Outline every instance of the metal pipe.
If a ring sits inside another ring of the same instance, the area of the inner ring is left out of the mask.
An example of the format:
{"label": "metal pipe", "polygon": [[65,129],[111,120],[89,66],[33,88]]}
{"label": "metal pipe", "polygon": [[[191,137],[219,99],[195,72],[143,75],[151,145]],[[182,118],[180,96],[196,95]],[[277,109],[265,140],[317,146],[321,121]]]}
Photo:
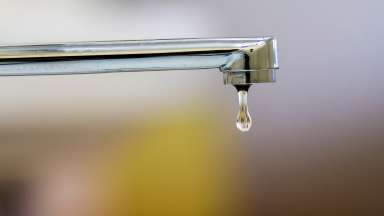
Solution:
{"label": "metal pipe", "polygon": [[241,85],[247,85],[260,82],[275,82],[275,73],[278,68],[277,50],[276,41],[273,37],[257,37],[255,38],[230,38],[208,39],[173,39],[99,42],[83,42],[37,45],[0,45],[0,76],[45,75],[56,75],[77,74],[98,73],[165,70],[200,69],[219,68],[224,74],[224,80],[226,84]]}

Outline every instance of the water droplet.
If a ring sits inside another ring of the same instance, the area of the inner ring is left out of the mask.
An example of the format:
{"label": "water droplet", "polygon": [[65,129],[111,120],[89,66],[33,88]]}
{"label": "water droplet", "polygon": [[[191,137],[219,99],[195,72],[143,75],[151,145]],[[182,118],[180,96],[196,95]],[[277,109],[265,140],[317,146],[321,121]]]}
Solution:
{"label": "water droplet", "polygon": [[240,90],[238,91],[239,105],[239,111],[237,115],[237,119],[236,124],[237,128],[242,132],[247,132],[251,128],[252,122],[250,114],[248,110],[247,99],[247,91],[245,90]]}

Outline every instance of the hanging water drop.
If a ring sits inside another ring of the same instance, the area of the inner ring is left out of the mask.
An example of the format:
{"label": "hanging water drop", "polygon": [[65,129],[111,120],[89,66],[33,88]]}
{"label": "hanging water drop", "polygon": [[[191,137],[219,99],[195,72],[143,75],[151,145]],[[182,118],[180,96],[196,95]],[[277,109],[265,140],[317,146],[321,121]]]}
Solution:
{"label": "hanging water drop", "polygon": [[239,111],[237,115],[236,125],[238,129],[242,132],[247,132],[251,128],[252,122],[250,114],[248,110],[247,99],[247,93],[248,93],[247,89],[238,89],[239,109]]}

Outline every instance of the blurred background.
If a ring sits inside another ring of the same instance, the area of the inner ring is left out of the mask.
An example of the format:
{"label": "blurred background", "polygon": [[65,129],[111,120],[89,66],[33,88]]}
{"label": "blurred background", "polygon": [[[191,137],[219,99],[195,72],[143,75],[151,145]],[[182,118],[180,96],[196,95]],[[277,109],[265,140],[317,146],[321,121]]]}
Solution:
{"label": "blurred background", "polygon": [[297,0],[178,1],[120,0],[33,0],[0,0],[0,44],[141,39],[212,37],[245,37],[273,35],[278,38],[281,70],[277,74],[278,83],[256,85],[251,88],[248,101],[253,119],[253,127],[249,133],[240,133],[234,125],[238,107],[236,93],[233,87],[223,85],[222,74],[216,70],[150,72],[68,76],[1,77],[0,85],[0,216],[65,216],[133,215],[138,216],[167,215],[205,216],[226,215],[379,215],[384,213],[384,107],[383,38],[384,3],[379,0],[358,1],[350,0],[327,0],[319,1]]}

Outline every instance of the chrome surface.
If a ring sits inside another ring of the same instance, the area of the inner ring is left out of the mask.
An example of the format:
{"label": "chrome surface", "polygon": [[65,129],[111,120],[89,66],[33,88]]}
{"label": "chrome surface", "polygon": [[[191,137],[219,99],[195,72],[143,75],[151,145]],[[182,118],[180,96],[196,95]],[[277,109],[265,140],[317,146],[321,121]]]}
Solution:
{"label": "chrome surface", "polygon": [[174,39],[152,40],[121,41],[103,42],[83,42],[37,45],[0,45],[0,76],[45,75],[57,75],[76,74],[99,73],[167,70],[200,69],[219,68],[224,74],[224,84],[243,85],[262,82],[275,82],[275,73],[278,68],[277,48],[276,41],[273,37],[257,37],[255,38],[230,38],[208,39]]}

